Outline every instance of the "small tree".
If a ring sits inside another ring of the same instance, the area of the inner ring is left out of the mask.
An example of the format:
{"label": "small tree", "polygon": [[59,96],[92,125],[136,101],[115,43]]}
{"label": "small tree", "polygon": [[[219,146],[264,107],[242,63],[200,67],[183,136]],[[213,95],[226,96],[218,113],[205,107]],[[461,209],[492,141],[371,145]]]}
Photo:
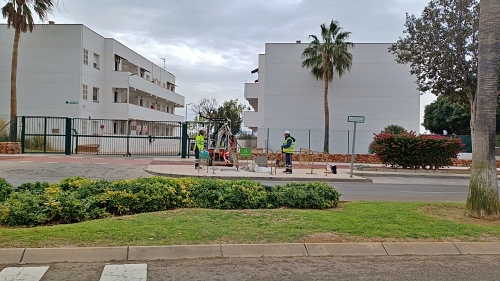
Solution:
{"label": "small tree", "polygon": [[208,98],[204,98],[200,100],[197,104],[193,104],[191,108],[192,111],[199,117],[197,121],[206,121],[206,120],[214,115],[216,116],[217,114],[218,107],[219,107],[217,99],[214,97],[210,97]]}
{"label": "small tree", "polygon": [[249,109],[249,107],[243,104],[239,104],[238,99],[232,100],[225,101],[218,109],[218,117],[228,118],[231,122],[231,133],[235,135],[240,132],[243,124],[243,114],[244,110]]}

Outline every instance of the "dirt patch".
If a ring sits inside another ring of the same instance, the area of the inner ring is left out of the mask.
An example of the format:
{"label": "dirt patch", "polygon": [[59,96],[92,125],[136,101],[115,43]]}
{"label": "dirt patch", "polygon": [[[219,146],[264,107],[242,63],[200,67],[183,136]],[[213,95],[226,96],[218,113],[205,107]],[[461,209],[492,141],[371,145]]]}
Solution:
{"label": "dirt patch", "polygon": [[487,220],[468,217],[464,215],[465,211],[465,206],[455,205],[457,206],[441,205],[434,205],[430,206],[424,206],[420,208],[420,211],[435,218],[441,219],[448,220],[461,223],[473,224],[483,226],[500,226],[500,220]]}

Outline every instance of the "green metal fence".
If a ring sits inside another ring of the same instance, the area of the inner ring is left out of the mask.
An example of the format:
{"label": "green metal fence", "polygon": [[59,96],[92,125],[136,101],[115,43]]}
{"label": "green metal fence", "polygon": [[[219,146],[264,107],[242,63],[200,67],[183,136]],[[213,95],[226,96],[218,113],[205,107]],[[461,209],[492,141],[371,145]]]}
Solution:
{"label": "green metal fence", "polygon": [[127,120],[91,119],[73,119],[73,151],[77,154],[123,155],[148,155],[169,156],[181,154],[181,122],[159,121]]}
{"label": "green metal fence", "polygon": [[71,119],[62,117],[41,117],[31,116],[27,117],[23,116],[18,118],[18,122],[20,130],[21,150],[22,153],[49,153],[70,154],[71,150]]}

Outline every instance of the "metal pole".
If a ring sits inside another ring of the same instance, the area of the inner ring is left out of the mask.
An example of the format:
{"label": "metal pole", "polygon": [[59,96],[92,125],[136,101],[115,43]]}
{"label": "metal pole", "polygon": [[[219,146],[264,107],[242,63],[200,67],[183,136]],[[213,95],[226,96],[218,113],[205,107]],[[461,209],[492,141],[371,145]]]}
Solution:
{"label": "metal pole", "polygon": [[309,128],[309,146],[308,148],[310,151],[311,147],[311,131]]}
{"label": "metal pole", "polygon": [[356,122],[354,122],[354,126],[353,141],[352,152],[351,161],[350,176],[352,179],[353,175],[353,170],[355,155],[355,148],[356,130]]}
{"label": "metal pole", "polygon": [[43,152],[46,153],[47,153],[47,117],[45,117],[44,120],[44,131],[43,148]]}
{"label": "metal pole", "polygon": [[350,130],[347,130],[347,134],[348,132],[347,137],[348,139],[347,144],[348,148],[347,146],[348,150],[347,152],[349,155],[350,149]]}
{"label": "metal pole", "polygon": [[269,127],[267,130],[267,138],[266,145],[266,149],[269,149]]}

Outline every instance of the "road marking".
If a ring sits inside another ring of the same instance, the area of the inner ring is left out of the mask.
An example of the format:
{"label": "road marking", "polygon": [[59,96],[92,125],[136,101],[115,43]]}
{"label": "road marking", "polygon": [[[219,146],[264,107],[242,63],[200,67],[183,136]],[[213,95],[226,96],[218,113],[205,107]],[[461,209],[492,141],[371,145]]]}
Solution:
{"label": "road marking", "polygon": [[50,267],[46,266],[44,267],[8,267],[4,269],[0,272],[0,281],[14,281],[18,280],[27,281],[39,281]]}
{"label": "road marking", "polygon": [[26,163],[31,163],[35,161],[19,161],[17,162]]}
{"label": "road marking", "polygon": [[142,281],[147,281],[147,264],[125,264],[123,265],[107,265],[105,266],[101,276],[100,281],[123,281],[127,280]]}
{"label": "road marking", "polygon": [[95,160],[101,160],[105,158],[103,158],[91,158]]}
{"label": "road marking", "polygon": [[56,164],[60,162],[45,162],[43,163],[50,164]]}
{"label": "road marking", "polygon": [[427,193],[432,194],[468,194],[468,192],[426,192],[410,191],[399,191],[402,193],[414,193],[423,194]]}

